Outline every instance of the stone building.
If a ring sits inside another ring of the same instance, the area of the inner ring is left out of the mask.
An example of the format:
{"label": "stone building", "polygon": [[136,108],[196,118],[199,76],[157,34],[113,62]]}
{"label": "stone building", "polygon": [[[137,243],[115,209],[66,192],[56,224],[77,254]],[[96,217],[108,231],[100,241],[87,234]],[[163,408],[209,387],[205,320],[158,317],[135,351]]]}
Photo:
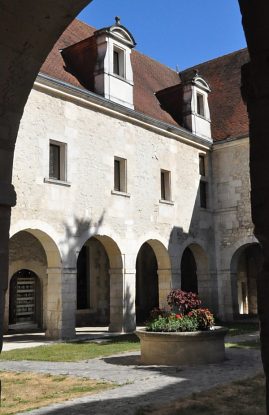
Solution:
{"label": "stone building", "polygon": [[133,331],[136,324],[144,321],[153,307],[165,305],[168,292],[175,287],[198,292],[204,303],[225,321],[256,314],[256,275],[261,263],[260,247],[254,237],[250,214],[248,156],[248,123],[246,111],[240,96],[240,66],[249,59],[245,49],[178,73],[134,50],[136,40],[117,18],[114,25],[97,31],[76,19],[59,39],[41,69],[27,103],[21,123],[15,154],[13,180],[18,196],[17,206],[13,210],[10,245],[9,287],[6,294],[5,326],[14,329],[37,327],[46,330],[47,337],[66,338],[75,336],[75,326],[108,325],[111,331]]}

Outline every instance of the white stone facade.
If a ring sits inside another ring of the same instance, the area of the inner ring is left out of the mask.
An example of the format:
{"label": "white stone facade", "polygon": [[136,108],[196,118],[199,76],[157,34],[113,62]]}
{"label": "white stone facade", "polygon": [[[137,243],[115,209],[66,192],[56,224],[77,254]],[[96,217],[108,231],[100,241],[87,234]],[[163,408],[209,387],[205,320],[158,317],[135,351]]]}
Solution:
{"label": "white stone facade", "polygon": [[[213,310],[220,318],[230,320],[241,314],[256,314],[254,278],[249,278],[249,271],[260,261],[257,251],[243,257],[244,250],[256,245],[250,213],[248,161],[248,137],[213,144],[211,137],[210,116],[206,91],[204,105],[204,124],[192,132],[145,116],[133,110],[131,105],[121,106],[117,100],[110,100],[40,75],[37,80],[27,103],[19,132],[15,154],[13,182],[17,192],[17,205],[13,210],[11,229],[9,284],[6,296],[5,326],[13,328],[27,327],[33,323],[46,331],[48,338],[74,338],[76,324],[90,325],[107,324],[111,331],[134,331],[137,322],[145,317],[151,306],[165,306],[169,289],[183,287],[188,279],[194,278],[203,304]],[[60,170],[58,179],[50,177],[50,145],[58,145]],[[28,279],[27,272],[34,273]],[[35,284],[35,292],[30,288]]]}

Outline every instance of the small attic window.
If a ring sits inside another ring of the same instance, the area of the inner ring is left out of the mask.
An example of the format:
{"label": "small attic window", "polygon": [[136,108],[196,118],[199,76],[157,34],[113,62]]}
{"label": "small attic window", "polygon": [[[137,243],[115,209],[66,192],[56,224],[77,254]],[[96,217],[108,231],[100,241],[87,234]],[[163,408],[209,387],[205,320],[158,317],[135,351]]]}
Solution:
{"label": "small attic window", "polygon": [[198,114],[204,117],[205,115],[204,97],[204,95],[199,93],[197,93],[197,94],[197,114]]}
{"label": "small attic window", "polygon": [[123,78],[125,78],[125,54],[124,50],[120,49],[121,48],[114,47],[113,52],[113,72],[114,74]]}

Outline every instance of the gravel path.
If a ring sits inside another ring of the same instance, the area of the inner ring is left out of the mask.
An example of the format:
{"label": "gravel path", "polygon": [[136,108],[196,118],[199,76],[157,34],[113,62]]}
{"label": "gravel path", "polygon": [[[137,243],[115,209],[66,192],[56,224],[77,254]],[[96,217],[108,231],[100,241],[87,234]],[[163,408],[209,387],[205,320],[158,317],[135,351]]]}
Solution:
{"label": "gravel path", "polygon": [[220,385],[229,383],[233,381],[253,376],[262,370],[259,350],[251,349],[227,349],[226,354],[226,361],[220,364],[203,365],[194,367],[176,367],[144,366],[139,363],[139,353],[129,353],[86,361],[70,363],[16,361],[0,361],[0,370],[23,371],[29,371],[54,374],[63,374],[86,377],[97,380],[112,381],[122,386],[94,395],[73,400],[32,411],[26,414],[31,415],[42,415],[46,414],[61,415],[122,415],[134,415],[139,408],[154,404],[155,405],[162,404],[189,395],[194,392],[199,392]]}

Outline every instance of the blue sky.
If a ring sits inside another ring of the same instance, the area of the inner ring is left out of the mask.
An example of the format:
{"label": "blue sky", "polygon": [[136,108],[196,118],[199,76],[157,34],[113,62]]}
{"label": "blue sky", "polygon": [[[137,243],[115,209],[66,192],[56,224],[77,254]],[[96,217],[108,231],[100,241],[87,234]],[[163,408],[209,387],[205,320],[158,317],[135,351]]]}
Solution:
{"label": "blue sky", "polygon": [[131,31],[137,43],[136,49],[174,69],[178,66],[180,70],[231,52],[246,46],[241,23],[241,16],[237,0],[105,0],[94,0],[77,18],[95,27],[99,28],[113,24],[115,15],[121,16],[121,23]]}

